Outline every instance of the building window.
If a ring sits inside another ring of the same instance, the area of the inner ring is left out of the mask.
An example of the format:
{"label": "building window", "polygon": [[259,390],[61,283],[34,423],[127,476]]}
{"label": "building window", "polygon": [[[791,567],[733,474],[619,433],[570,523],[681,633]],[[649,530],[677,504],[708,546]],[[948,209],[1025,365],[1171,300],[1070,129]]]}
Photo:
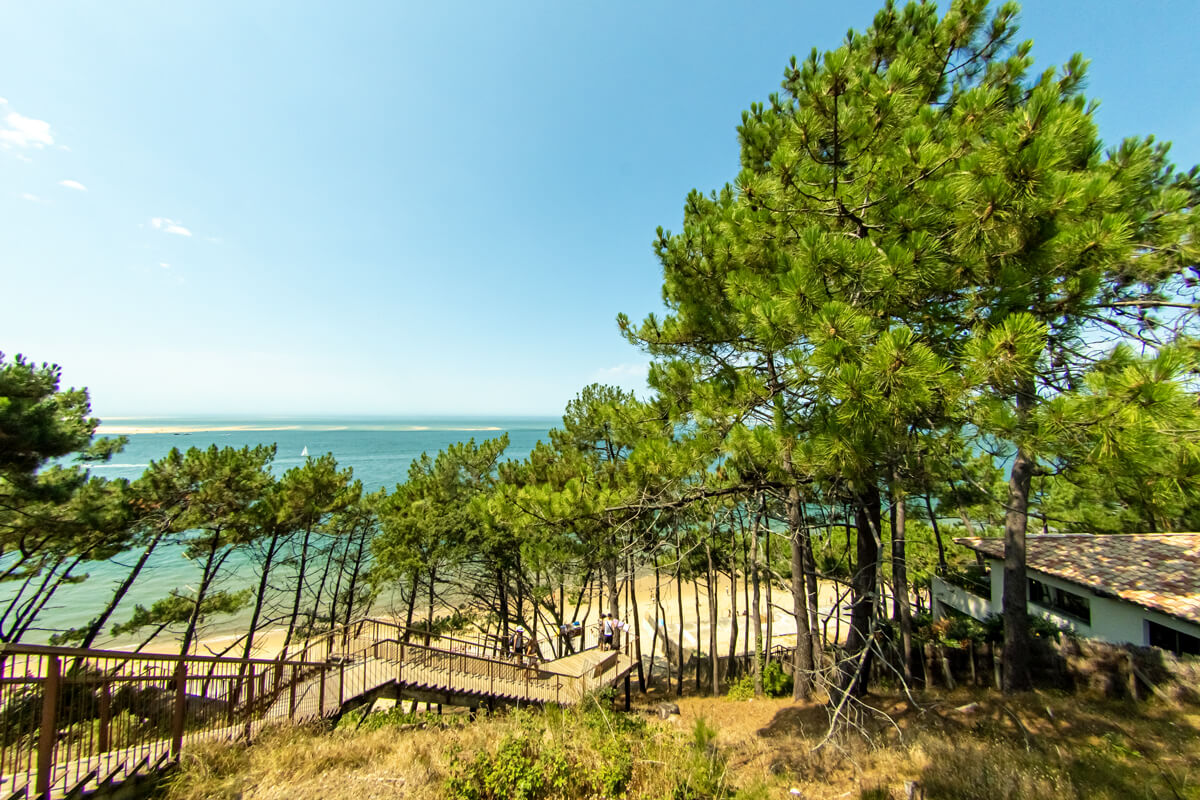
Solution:
{"label": "building window", "polygon": [[1147,620],[1149,645],[1173,652],[1177,655],[1200,655],[1200,638],[1195,637],[1178,631],[1172,628]]}
{"label": "building window", "polygon": [[1046,609],[1083,623],[1090,626],[1090,603],[1087,597],[1032,579],[1028,579],[1029,601]]}

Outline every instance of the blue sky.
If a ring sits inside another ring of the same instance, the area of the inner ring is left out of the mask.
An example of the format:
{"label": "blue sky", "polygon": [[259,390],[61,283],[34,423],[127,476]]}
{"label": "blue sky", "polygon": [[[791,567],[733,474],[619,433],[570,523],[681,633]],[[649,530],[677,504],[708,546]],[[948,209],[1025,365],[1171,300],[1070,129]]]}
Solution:
{"label": "blue sky", "polygon": [[[621,310],[638,319],[660,306],[660,274],[650,246],[657,225],[677,229],[687,190],[717,188],[737,173],[736,125],[742,110],[776,90],[788,56],[836,46],[848,28],[866,28],[879,2],[590,2],[499,3],[107,2],[42,1],[4,4],[5,43],[0,56],[0,268],[4,289],[0,350],[63,364],[67,383],[89,386],[98,415],[555,414],[588,381],[641,385],[645,359],[619,337],[613,317]],[[1200,62],[1192,37],[1200,25],[1200,2],[1027,2],[1021,27],[1041,65],[1060,64],[1075,50],[1092,59],[1088,93],[1102,101],[1097,120],[1107,141],[1145,132],[1173,142],[1176,163],[1200,163]]]}

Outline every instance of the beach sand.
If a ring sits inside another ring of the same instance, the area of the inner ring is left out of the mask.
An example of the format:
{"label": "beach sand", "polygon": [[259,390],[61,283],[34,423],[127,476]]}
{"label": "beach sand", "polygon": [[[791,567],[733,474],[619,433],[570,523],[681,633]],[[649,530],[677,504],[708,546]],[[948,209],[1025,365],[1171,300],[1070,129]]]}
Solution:
{"label": "beach sand", "polygon": [[205,432],[250,432],[295,430],[300,429],[299,425],[262,426],[254,425],[226,425],[222,426],[202,425],[127,425],[102,423],[97,429],[96,433],[100,435],[172,434],[194,433]]}

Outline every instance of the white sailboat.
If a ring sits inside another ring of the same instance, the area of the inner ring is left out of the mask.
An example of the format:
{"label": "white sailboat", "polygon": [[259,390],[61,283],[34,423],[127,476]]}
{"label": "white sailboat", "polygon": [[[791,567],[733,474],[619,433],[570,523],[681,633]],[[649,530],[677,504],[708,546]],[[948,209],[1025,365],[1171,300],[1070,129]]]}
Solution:
{"label": "white sailboat", "polygon": [[306,459],[309,455],[307,446],[305,446],[302,451],[300,455]]}

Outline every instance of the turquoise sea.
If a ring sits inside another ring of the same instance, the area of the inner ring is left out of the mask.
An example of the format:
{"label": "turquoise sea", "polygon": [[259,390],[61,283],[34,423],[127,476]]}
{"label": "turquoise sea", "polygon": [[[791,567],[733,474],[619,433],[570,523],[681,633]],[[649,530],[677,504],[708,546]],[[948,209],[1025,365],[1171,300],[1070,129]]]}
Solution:
{"label": "turquoise sea", "polygon": [[[310,456],[332,453],[341,468],[350,467],[368,492],[405,481],[410,463],[424,452],[433,455],[454,442],[495,438],[507,432],[511,441],[504,458],[521,459],[561,420],[547,417],[466,418],[243,419],[161,418],[106,418],[99,435],[126,435],[130,443],[108,463],[91,467],[95,476],[137,479],[152,460],[161,458],[173,448],[237,447],[275,443],[277,451],[273,467],[278,474],[303,463],[305,448]],[[127,574],[123,565],[134,559],[119,558],[118,563],[93,565],[87,582],[62,588],[40,621],[46,629],[28,637],[30,641],[44,641],[54,630],[83,625],[111,598],[111,589]],[[199,570],[176,549],[158,549],[113,619],[126,619],[136,603],[148,604],[167,595],[172,589],[185,588],[194,581]],[[232,565],[224,588],[242,588],[255,580],[249,565]],[[215,623],[210,633],[237,630],[240,620],[232,619]]]}

